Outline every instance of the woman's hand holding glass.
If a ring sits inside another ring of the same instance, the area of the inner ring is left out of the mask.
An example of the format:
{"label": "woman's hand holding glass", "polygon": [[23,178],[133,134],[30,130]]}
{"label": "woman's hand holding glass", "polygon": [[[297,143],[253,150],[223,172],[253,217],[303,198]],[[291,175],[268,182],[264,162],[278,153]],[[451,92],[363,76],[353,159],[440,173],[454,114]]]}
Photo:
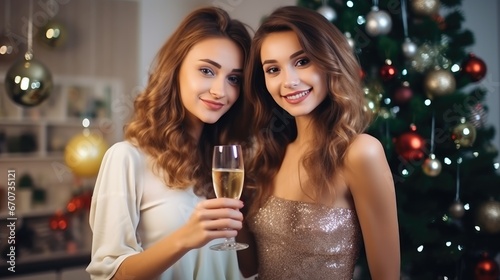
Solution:
{"label": "woman's hand holding glass", "polygon": [[190,249],[202,247],[213,239],[228,238],[233,238],[237,235],[237,231],[242,228],[243,214],[238,210],[243,207],[243,203],[239,200],[226,198],[215,198],[206,200],[199,203],[196,207],[188,221],[179,233],[179,240],[184,248]]}
{"label": "woman's hand holding glass", "polygon": [[[239,199],[243,190],[244,174],[244,164],[241,146],[239,145],[220,145],[214,147],[212,166],[212,176],[214,189],[217,197],[220,198],[224,198]],[[232,237],[226,238],[225,242],[211,246],[210,248],[214,250],[224,251],[229,250],[239,250],[248,248],[247,244],[235,242],[233,235]],[[225,231],[228,229],[223,229],[221,230]]]}

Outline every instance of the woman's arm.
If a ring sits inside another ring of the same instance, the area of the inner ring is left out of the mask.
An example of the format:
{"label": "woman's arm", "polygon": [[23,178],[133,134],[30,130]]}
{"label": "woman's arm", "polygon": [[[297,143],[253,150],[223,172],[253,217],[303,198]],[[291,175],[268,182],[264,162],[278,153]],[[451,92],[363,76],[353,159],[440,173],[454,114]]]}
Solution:
{"label": "woman's arm", "polygon": [[383,148],[377,138],[364,134],[357,137],[347,151],[345,162],[346,179],[354,200],[356,210],[362,231],[367,258],[372,280],[400,280],[400,252],[399,233],[395,192],[392,174],[387,162]]}
{"label": "woman's arm", "polygon": [[[187,252],[192,249],[201,247],[211,240],[217,238],[233,237],[242,226],[242,215],[239,210],[244,206],[240,200],[223,198],[206,200],[201,202],[196,206],[187,222],[176,231],[144,250],[137,234],[137,229],[141,221],[140,203],[143,193],[145,166],[144,158],[137,149],[126,143],[118,143],[111,147],[104,156],[94,190],[90,212],[89,223],[92,230],[92,258],[87,270],[92,279],[149,279],[159,275],[178,260]],[[229,230],[219,230],[223,228],[229,228]]]}
{"label": "woman's arm", "polygon": [[238,231],[242,226],[241,222],[243,218],[241,212],[234,209],[240,209],[243,205],[242,201],[226,198],[220,198],[207,200],[199,203],[189,220],[183,227],[176,231],[171,235],[164,238],[146,250],[140,253],[132,255],[124,259],[112,279],[151,279],[159,275],[171,266],[190,250],[198,248],[203,246],[213,239],[235,237]]}

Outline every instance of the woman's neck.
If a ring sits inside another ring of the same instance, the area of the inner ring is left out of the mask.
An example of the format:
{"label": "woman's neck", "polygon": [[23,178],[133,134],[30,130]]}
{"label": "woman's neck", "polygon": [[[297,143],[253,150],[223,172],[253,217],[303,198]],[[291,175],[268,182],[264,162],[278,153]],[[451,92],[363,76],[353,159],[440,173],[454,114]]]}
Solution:
{"label": "woman's neck", "polygon": [[197,144],[201,136],[202,130],[203,132],[204,123],[197,119],[193,121],[193,120],[188,118],[186,121],[185,126],[185,128],[188,134],[194,139]]}
{"label": "woman's neck", "polygon": [[297,117],[295,118],[297,129],[297,136],[295,140],[293,141],[295,144],[302,145],[309,145],[312,141],[314,138],[314,131],[312,123],[312,118],[308,116],[300,116],[302,117]]}

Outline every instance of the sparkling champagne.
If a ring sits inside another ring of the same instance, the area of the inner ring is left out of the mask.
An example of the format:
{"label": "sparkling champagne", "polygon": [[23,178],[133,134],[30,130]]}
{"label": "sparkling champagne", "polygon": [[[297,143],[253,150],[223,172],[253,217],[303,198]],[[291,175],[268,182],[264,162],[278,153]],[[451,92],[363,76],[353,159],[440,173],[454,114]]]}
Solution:
{"label": "sparkling champagne", "polygon": [[239,199],[241,195],[243,187],[244,175],[244,170],[240,169],[233,169],[217,168],[213,168],[212,171],[212,175],[215,193],[218,198],[224,197],[229,198]]}

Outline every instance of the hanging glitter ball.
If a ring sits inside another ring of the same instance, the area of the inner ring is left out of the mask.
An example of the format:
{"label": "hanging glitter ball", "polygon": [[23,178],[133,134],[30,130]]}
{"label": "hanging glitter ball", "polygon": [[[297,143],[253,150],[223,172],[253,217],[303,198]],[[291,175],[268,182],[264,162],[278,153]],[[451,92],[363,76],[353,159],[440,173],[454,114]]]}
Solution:
{"label": "hanging glitter ball", "polygon": [[443,55],[444,50],[443,46],[436,45],[432,45],[424,43],[417,49],[415,54],[412,57],[411,63],[412,69],[416,70],[417,72],[422,73],[431,68],[438,66],[441,68],[446,69],[450,67],[451,65],[450,61]]}

